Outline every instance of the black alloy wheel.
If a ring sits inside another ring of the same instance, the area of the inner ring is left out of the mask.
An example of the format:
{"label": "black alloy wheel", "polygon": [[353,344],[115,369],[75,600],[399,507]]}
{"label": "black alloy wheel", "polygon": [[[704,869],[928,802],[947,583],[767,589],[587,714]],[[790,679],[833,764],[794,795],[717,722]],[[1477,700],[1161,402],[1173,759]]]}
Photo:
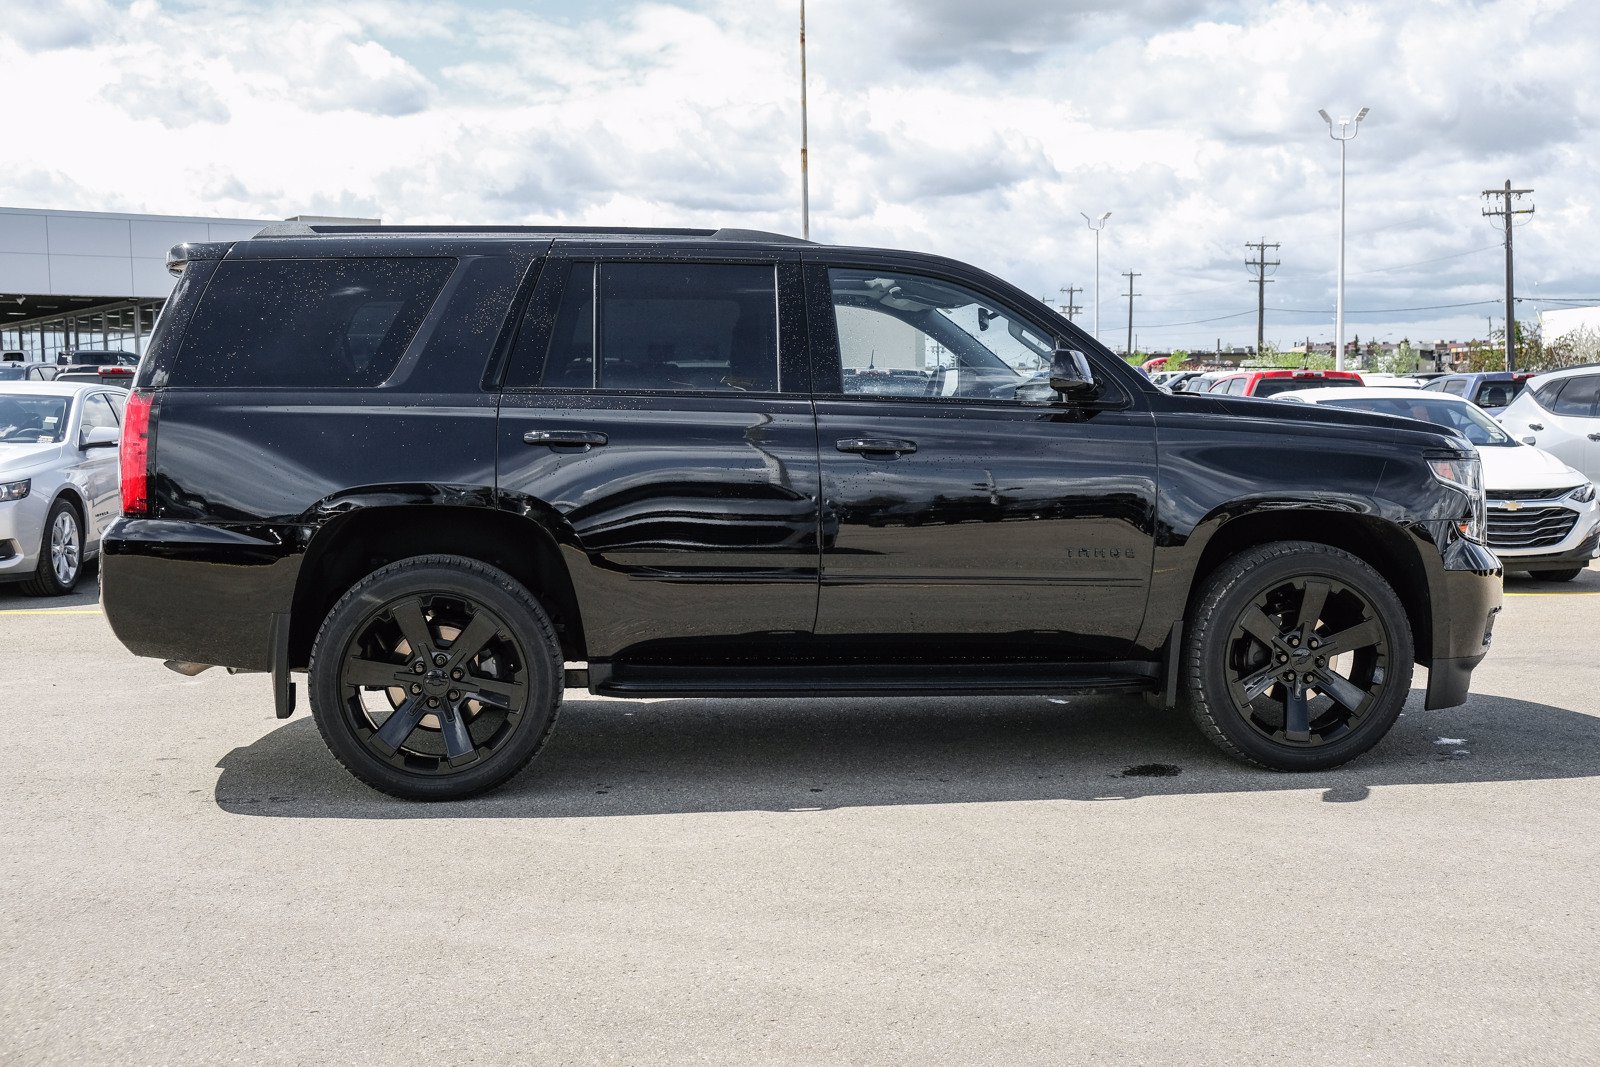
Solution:
{"label": "black alloy wheel", "polygon": [[1281,770],[1318,769],[1345,762],[1376,744],[1394,723],[1410,687],[1413,642],[1403,606],[1383,578],[1361,559],[1330,546],[1301,542],[1280,542],[1254,548],[1224,563],[1209,580],[1196,608],[1186,664],[1189,680],[1187,704],[1205,734],[1235,757]]}
{"label": "black alloy wheel", "polygon": [[561,690],[561,657],[549,619],[527,591],[503,572],[463,557],[435,556],[401,560],[363,579],[331,610],[317,639],[310,668],[313,714],[328,746],[353,774],[382,791],[414,799],[452,799],[489,790],[518,772],[539,749],[552,726]]}

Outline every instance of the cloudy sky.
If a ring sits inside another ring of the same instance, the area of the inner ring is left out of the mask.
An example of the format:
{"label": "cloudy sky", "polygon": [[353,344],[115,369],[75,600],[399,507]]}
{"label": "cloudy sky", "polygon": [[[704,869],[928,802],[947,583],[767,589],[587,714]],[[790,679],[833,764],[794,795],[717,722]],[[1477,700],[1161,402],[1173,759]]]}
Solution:
{"label": "cloudy sky", "polygon": [[[1516,232],[1519,317],[1531,319],[1550,297],[1600,303],[1600,5],[1590,0],[1420,1],[1361,4],[1207,0],[809,0],[812,237],[825,241],[907,247],[967,259],[1041,295],[1078,285],[1093,323],[1094,240],[1079,213],[1113,212],[1101,241],[1101,334],[1120,346],[1127,323],[1122,271],[1138,271],[1135,328],[1141,349],[1254,343],[1255,298],[1245,241],[1279,242],[1282,264],[1268,288],[1267,339],[1332,338],[1337,246],[1339,150],[1315,112],[1373,109],[1349,150],[1348,331],[1366,338],[1470,338],[1502,324],[1503,253],[1479,192],[1511,179],[1538,209]],[[797,0],[684,0],[680,2],[273,0],[12,0],[0,22],[0,97],[9,101],[0,206],[277,218],[303,213],[381,216],[387,222],[726,225],[799,233]]]}

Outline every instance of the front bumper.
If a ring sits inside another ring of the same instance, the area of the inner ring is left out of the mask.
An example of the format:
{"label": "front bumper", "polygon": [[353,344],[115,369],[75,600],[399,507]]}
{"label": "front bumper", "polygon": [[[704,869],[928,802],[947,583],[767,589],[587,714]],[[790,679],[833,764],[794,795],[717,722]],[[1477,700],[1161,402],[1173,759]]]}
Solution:
{"label": "front bumper", "polygon": [[48,496],[35,491],[20,500],[0,502],[0,581],[21,580],[30,577],[37,566],[38,557],[43,540],[44,527],[51,502]]}
{"label": "front bumper", "polygon": [[1558,567],[1585,566],[1600,554],[1600,519],[1593,524],[1586,535],[1574,545],[1544,550],[1495,550],[1506,568],[1513,571],[1553,569]]}
{"label": "front bumper", "polygon": [[1466,701],[1472,672],[1489,651],[1494,623],[1503,603],[1503,569],[1500,561],[1488,547],[1457,538],[1447,544],[1441,556],[1442,567],[1433,584],[1433,637],[1425,708],[1432,710],[1457,706]]}
{"label": "front bumper", "polygon": [[1553,498],[1546,495],[1521,497],[1507,495],[1489,497],[1487,504],[1489,545],[1508,570],[1517,571],[1569,566],[1584,566],[1600,552],[1600,505],[1593,501],[1577,504],[1563,497]]}

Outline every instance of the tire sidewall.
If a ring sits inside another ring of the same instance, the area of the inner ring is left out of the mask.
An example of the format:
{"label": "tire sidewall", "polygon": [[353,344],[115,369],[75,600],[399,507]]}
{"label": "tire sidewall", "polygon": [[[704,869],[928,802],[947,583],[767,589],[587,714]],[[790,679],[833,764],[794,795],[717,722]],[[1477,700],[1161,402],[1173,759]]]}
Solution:
{"label": "tire sidewall", "polygon": [[[558,681],[562,668],[548,619],[531,595],[507,575],[464,558],[460,563],[435,561],[391,564],[360,581],[331,609],[314,643],[309,666],[309,692],[313,716],[326,744],[353,774],[382,791],[410,799],[459,799],[489,790],[515,775],[540,747],[556,716],[562,688]],[[530,701],[512,737],[485,759],[446,775],[422,775],[394,766],[368,748],[351,723],[340,678],[346,650],[373,611],[391,600],[420,593],[466,596],[494,613],[512,630],[526,653]]]}
{"label": "tire sidewall", "polygon": [[[1219,575],[1227,586],[1214,602],[1214,608],[1199,622],[1197,683],[1215,726],[1246,758],[1277,770],[1313,770],[1339,765],[1377,745],[1396,721],[1409,693],[1414,650],[1408,620],[1400,600],[1380,575],[1356,558],[1334,548],[1329,550],[1286,553],[1261,564]],[[1304,747],[1275,742],[1253,729],[1233,701],[1226,657],[1234,624],[1245,607],[1266,590],[1295,578],[1328,578],[1355,589],[1368,600],[1385,632],[1389,649],[1384,692],[1366,716],[1348,735],[1324,746]]]}
{"label": "tire sidewall", "polygon": [[[56,500],[48,511],[41,540],[39,564],[36,571],[40,591],[47,595],[65,595],[73,591],[81,580],[84,571],[85,541],[83,520],[70,500],[63,497]],[[70,516],[77,536],[78,550],[78,564],[71,581],[67,583],[61,582],[56,574],[51,554],[53,531],[59,516],[64,513]]]}

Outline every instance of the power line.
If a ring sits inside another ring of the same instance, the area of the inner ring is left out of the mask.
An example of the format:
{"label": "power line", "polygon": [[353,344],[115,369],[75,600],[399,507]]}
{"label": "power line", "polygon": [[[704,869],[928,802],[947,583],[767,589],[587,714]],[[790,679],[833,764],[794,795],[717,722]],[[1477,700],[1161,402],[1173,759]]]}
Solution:
{"label": "power line", "polygon": [[1082,307],[1076,304],[1074,299],[1075,295],[1084,291],[1082,287],[1066,286],[1060,288],[1060,292],[1067,294],[1066,304],[1061,309],[1069,320],[1073,321],[1074,315],[1082,310]]}

